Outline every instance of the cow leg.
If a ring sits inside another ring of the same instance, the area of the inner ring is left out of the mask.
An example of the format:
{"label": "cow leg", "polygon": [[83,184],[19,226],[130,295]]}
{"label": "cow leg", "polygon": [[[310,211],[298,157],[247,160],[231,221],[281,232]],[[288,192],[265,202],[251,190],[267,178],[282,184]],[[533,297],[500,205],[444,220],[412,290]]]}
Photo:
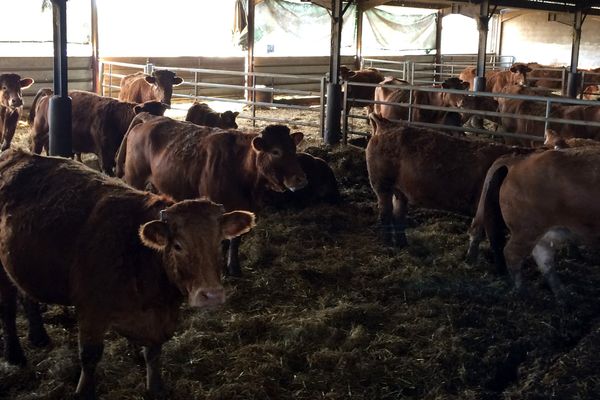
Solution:
{"label": "cow leg", "polygon": [[21,302],[25,311],[29,324],[28,339],[30,343],[36,347],[44,347],[48,345],[50,341],[49,337],[44,327],[42,316],[39,303],[29,298],[25,295],[21,295]]}
{"label": "cow leg", "polygon": [[525,258],[531,253],[534,240],[524,240],[524,238],[520,238],[513,234],[504,248],[504,254],[506,261],[508,270],[513,280],[515,289],[519,294],[524,294],[523,288],[522,269],[522,265]]}
{"label": "cow leg", "polygon": [[75,160],[81,163],[83,163],[82,158],[82,157],[81,153],[77,152],[79,153],[75,153]]}
{"label": "cow leg", "polygon": [[393,212],[394,220],[393,218],[394,233],[393,238],[395,247],[401,248],[405,247],[408,243],[405,231],[406,225],[407,205],[408,201],[406,197],[403,193],[399,192],[393,196]]}
{"label": "cow leg", "polygon": [[26,359],[17,334],[16,321],[16,313],[17,291],[15,287],[9,280],[2,266],[0,266],[0,315],[2,322],[4,333],[4,356],[7,362],[14,365],[26,365]]}
{"label": "cow leg", "polygon": [[161,366],[160,358],[162,345],[156,345],[152,346],[143,346],[143,353],[146,364],[146,388],[150,395],[154,397],[159,396],[164,393],[164,385],[162,379],[160,370]]}
{"label": "cow leg", "polygon": [[15,111],[11,112],[9,111],[6,116],[6,120],[5,120],[3,137],[2,144],[0,148],[0,151],[3,151],[9,148],[15,133],[18,122],[19,112]]}
{"label": "cow leg", "polygon": [[565,289],[557,275],[554,268],[556,251],[559,244],[566,239],[567,235],[564,230],[555,229],[548,232],[540,239],[532,251],[532,255],[535,260],[537,265],[557,299],[563,299],[565,296]]}
{"label": "cow leg", "polygon": [[103,338],[106,330],[106,326],[99,326],[98,321],[93,321],[94,318],[99,318],[94,313],[89,311],[84,315],[89,315],[88,319],[79,319],[79,353],[81,368],[80,378],[77,386],[76,393],[81,398],[87,400],[96,399],[95,388],[95,380],[94,376],[96,367],[102,357],[103,349]]}
{"label": "cow leg", "polygon": [[241,272],[239,260],[239,247],[241,240],[239,236],[229,240],[228,257],[227,264],[229,275],[235,277],[241,277]]}
{"label": "cow leg", "polygon": [[386,245],[393,245],[393,237],[394,231],[393,216],[392,193],[390,192],[380,190],[376,190],[377,200],[378,198],[379,220],[379,228],[381,233],[383,237],[383,240]]}

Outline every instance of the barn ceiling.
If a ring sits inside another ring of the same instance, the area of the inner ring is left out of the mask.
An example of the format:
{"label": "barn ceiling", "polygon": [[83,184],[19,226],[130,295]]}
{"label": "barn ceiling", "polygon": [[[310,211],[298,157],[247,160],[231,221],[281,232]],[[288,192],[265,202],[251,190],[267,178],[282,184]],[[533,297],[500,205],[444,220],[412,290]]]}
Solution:
{"label": "barn ceiling", "polygon": [[[567,1],[553,0],[490,0],[490,5],[502,8],[516,8],[571,13],[579,9],[590,14],[600,15],[600,0],[571,0]],[[481,0],[396,0],[349,0],[352,2],[358,4],[361,9],[365,10],[382,4],[397,5],[411,7],[430,8],[439,9],[454,8],[462,6],[474,6],[480,4]],[[331,8],[332,0],[311,0],[310,2],[327,8]]]}

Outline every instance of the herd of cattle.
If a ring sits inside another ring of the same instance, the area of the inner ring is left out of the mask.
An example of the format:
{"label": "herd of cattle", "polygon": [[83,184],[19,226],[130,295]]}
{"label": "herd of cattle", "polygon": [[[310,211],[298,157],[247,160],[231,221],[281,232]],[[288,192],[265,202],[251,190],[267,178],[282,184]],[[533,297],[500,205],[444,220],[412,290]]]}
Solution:
{"label": "herd of cattle", "polygon": [[[104,333],[111,327],[143,348],[147,371],[147,389],[155,394],[162,390],[159,356],[162,344],[173,335],[183,299],[194,307],[207,307],[224,303],[221,242],[226,243],[226,272],[234,276],[242,273],[238,256],[240,237],[254,226],[254,212],[266,203],[299,203],[306,205],[318,201],[341,202],[334,173],[324,160],[296,151],[304,135],[283,125],[269,125],[259,133],[237,130],[236,112],[217,113],[204,104],[194,103],[184,122],[162,116],[171,103],[172,87],[183,81],[170,71],[158,71],[150,76],[139,73],[123,78],[118,100],[79,91],[71,92],[73,154],[94,153],[99,159],[103,175],[76,161],[38,155],[48,148],[48,101],[53,91],[43,88],[36,94],[29,115],[32,153],[9,148],[23,102],[21,92],[34,82],[15,74],[0,74],[0,117],[3,151],[0,157],[0,292],[5,360],[15,365],[27,362],[18,338],[15,321],[18,292],[29,320],[29,342],[38,347],[49,343],[37,302],[76,306],[78,322],[81,371],[77,392],[84,398],[95,398],[94,370],[102,355]],[[532,255],[559,300],[565,295],[554,270],[554,256],[559,243],[575,237],[596,246],[600,240],[600,169],[600,130],[576,126],[546,130],[546,145],[538,148],[491,142],[408,125],[406,108],[383,103],[410,101],[403,81],[383,76],[374,69],[355,71],[344,69],[342,75],[351,81],[383,83],[377,87],[349,86],[348,98],[379,100],[368,115],[373,132],[365,153],[370,183],[377,198],[381,232],[385,243],[399,248],[408,245],[405,229],[408,206],[435,208],[473,216],[467,261],[475,262],[480,242],[487,234],[499,271],[510,270],[517,289],[523,290],[520,267],[527,255]],[[441,87],[465,91],[461,94],[442,92],[414,92],[413,104],[460,107],[464,104],[521,112],[528,109],[528,100],[482,100],[465,92],[472,86],[473,70],[467,69],[457,78],[448,79]],[[508,70],[488,75],[488,88],[497,92],[522,93],[531,67],[519,64]],[[413,121],[464,124],[470,116],[462,113],[414,108]],[[597,106],[562,106],[552,112],[575,113],[584,120],[600,120]]]}

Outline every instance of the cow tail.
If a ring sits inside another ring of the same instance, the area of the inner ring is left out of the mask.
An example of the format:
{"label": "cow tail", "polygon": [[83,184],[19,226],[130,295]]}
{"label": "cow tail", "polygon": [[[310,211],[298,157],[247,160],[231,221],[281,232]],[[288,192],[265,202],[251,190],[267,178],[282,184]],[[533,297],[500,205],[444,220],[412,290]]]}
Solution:
{"label": "cow tail", "polygon": [[53,95],[53,91],[51,89],[47,88],[41,88],[36,94],[33,100],[30,110],[28,118],[28,123],[31,127],[35,119],[37,104],[42,97],[49,96]]}
{"label": "cow tail", "polygon": [[124,176],[124,168],[126,157],[127,142],[129,133],[134,127],[144,122],[144,118],[143,114],[146,113],[142,113],[135,116],[132,120],[122,140],[115,159],[116,164],[115,167],[115,173],[116,177],[121,178]]}
{"label": "cow tail", "polygon": [[508,173],[510,163],[509,159],[503,157],[495,162],[489,169],[486,175],[482,189],[476,213],[469,230],[470,241],[467,256],[467,262],[473,263],[477,260],[479,244],[485,235],[487,235],[494,257],[494,261],[499,274],[505,274],[507,270],[503,251],[506,243],[506,225],[502,215],[499,200],[499,194],[501,186]]}

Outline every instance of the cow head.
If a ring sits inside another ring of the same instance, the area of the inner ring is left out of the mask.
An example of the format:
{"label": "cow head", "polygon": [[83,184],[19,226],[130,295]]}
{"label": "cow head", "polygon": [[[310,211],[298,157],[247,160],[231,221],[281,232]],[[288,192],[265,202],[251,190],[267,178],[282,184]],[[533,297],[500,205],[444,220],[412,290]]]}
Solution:
{"label": "cow head", "polygon": [[274,191],[283,192],[287,189],[295,191],[300,189],[307,185],[307,178],[298,161],[296,155],[296,146],[303,140],[303,134],[300,132],[291,133],[288,127],[281,125],[269,125],[262,131],[260,135],[253,138],[252,143],[253,150],[256,152],[256,166],[258,170],[258,174],[267,181],[267,187]]}
{"label": "cow head", "polygon": [[513,64],[509,70],[512,74],[511,75],[511,79],[512,83],[523,86],[527,86],[527,74],[533,70],[525,64],[519,63],[515,63],[517,64]]}
{"label": "cow head", "polygon": [[375,136],[382,133],[382,132],[395,124],[395,126],[404,126],[403,122],[399,122],[395,123],[383,117],[377,113],[370,113],[368,117],[369,117],[369,122],[371,126],[372,130],[372,135]]}
{"label": "cow head", "polygon": [[16,74],[2,74],[0,77],[0,105],[13,109],[23,106],[23,102],[21,90],[30,87],[35,81],[31,78],[22,78]]}
{"label": "cow head", "polygon": [[236,129],[239,127],[238,126],[236,122],[236,118],[239,114],[239,112],[226,111],[220,114],[220,123],[219,127],[223,129]]}
{"label": "cow head", "polygon": [[[469,82],[462,81],[461,79],[453,77],[446,80],[441,84],[442,88],[447,89],[460,90],[467,91],[470,85]],[[442,96],[444,105],[454,107],[460,107],[463,101],[467,94],[443,93]]]}
{"label": "cow head", "polygon": [[170,105],[157,101],[149,101],[139,104],[134,107],[134,111],[136,115],[142,112],[147,112],[153,115],[160,116],[164,115],[165,110],[170,108]]}
{"label": "cow head", "polygon": [[177,86],[183,82],[182,77],[177,77],[174,72],[167,70],[155,70],[150,77],[149,75],[145,77],[146,82],[152,85],[155,98],[161,102],[171,105],[173,86]]}
{"label": "cow head", "polygon": [[344,80],[348,80],[352,78],[356,75],[356,72],[351,70],[348,68],[344,66],[341,66],[340,69],[340,77]]}
{"label": "cow head", "polygon": [[254,226],[254,214],[244,211],[236,211],[225,213],[223,207],[210,201],[203,199],[199,200],[187,200],[176,203],[160,212],[160,218],[141,225],[139,233],[143,244],[162,253],[164,269],[169,279],[188,299],[189,304],[194,307],[216,306],[225,302],[225,293],[221,281],[222,259],[220,243],[224,239],[231,239],[247,232]]}

